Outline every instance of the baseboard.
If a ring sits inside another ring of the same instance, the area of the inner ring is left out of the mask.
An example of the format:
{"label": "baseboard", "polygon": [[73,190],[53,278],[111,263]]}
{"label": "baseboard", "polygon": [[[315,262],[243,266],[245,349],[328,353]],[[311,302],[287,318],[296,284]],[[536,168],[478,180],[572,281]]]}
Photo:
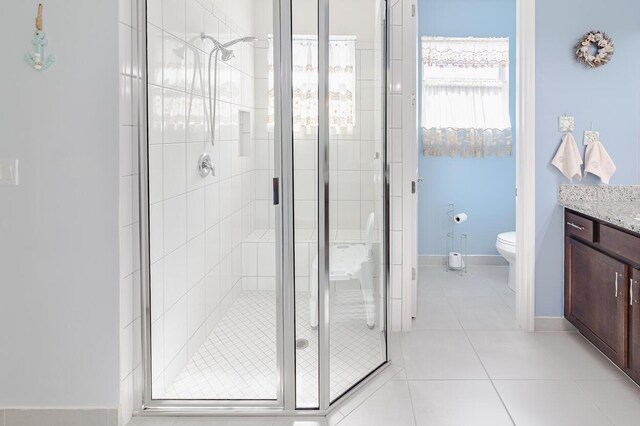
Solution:
{"label": "baseboard", "polygon": [[60,425],[69,426],[118,426],[118,409],[112,408],[4,408],[0,410],[0,425],[5,426],[25,426],[23,425],[46,426]]}
{"label": "baseboard", "polygon": [[[468,266],[508,266],[508,262],[500,255],[467,255],[467,262]],[[447,256],[437,255],[421,255],[418,259],[418,266],[443,266],[447,264]]]}
{"label": "baseboard", "polygon": [[541,331],[539,332],[550,331],[576,331],[576,328],[563,317],[535,317],[535,331]]}

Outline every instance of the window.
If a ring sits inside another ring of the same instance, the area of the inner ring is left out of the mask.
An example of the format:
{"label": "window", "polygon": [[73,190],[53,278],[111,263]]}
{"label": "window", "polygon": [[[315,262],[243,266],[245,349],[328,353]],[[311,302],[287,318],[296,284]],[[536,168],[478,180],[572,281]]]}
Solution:
{"label": "window", "polygon": [[506,156],[512,154],[512,138],[509,102],[509,38],[462,38],[422,37],[422,112],[423,142],[424,154],[428,156],[476,157],[493,156]]}
{"label": "window", "polygon": [[[352,134],[355,123],[355,96],[356,78],[355,73],[356,37],[343,36],[341,37],[331,37],[329,41],[329,73],[330,121],[329,126],[331,134]],[[312,134],[317,131],[318,123],[318,37],[294,35],[292,43],[293,70],[292,74],[293,94],[293,126],[294,132]],[[269,101],[268,124],[273,127],[274,119],[274,89],[272,53],[267,56],[271,61],[269,65]],[[272,49],[272,38],[268,47]]]}

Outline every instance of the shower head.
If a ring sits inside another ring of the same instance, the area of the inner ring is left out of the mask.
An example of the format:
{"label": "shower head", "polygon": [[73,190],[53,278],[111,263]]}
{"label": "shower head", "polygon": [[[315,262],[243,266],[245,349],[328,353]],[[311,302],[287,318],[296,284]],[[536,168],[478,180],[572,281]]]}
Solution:
{"label": "shower head", "polygon": [[249,37],[244,37],[233,40],[226,43],[221,46],[224,48],[228,48],[238,43],[242,42],[247,43],[254,42],[258,40],[257,38],[252,36],[247,36]]}
{"label": "shower head", "polygon": [[221,60],[225,62],[235,57],[234,51],[228,48],[238,43],[248,43],[256,41],[258,38],[250,36],[248,37],[244,37],[232,40],[219,47],[222,53]]}
{"label": "shower head", "polygon": [[214,48],[222,52],[222,60],[225,61],[230,59],[234,57],[233,51],[228,48],[240,42],[248,43],[256,41],[258,39],[255,37],[244,37],[232,40],[224,44],[220,42],[214,38],[204,33],[201,33],[201,39],[210,41],[214,44]]}
{"label": "shower head", "polygon": [[221,56],[221,60],[224,62],[226,62],[230,60],[235,57],[234,51],[229,49],[223,48],[220,49],[220,50],[222,54]]}
{"label": "shower head", "polygon": [[216,50],[221,53],[220,59],[224,62],[228,61],[235,57],[234,51],[228,48],[240,42],[248,43],[256,41],[258,39],[255,37],[244,37],[232,40],[228,42],[223,44],[214,38],[204,33],[201,33],[201,39],[211,41],[214,45],[214,49],[212,52]]}

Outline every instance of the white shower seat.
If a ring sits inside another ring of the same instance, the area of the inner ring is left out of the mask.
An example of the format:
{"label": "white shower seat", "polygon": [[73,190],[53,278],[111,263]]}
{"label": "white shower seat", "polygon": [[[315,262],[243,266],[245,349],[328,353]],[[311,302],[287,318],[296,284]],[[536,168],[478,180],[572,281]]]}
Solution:
{"label": "white shower seat", "polygon": [[[330,245],[329,258],[330,267],[329,282],[344,282],[352,280],[359,280],[364,302],[366,315],[366,323],[369,328],[374,328],[375,324],[374,291],[374,270],[375,264],[372,247],[375,216],[372,212],[368,218],[366,232],[366,244],[358,243],[342,243]],[[310,297],[310,325],[315,328],[318,324],[318,258],[317,255],[312,263]]]}

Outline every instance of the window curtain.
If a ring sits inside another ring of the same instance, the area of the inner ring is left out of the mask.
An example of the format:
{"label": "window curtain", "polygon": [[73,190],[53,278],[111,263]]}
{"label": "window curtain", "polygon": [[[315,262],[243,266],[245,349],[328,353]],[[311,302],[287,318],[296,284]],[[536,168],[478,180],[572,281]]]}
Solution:
{"label": "window curtain", "polygon": [[[356,78],[355,73],[356,37],[332,37],[329,42],[329,121],[330,132],[335,135],[346,134],[352,134],[355,123],[355,94]],[[312,36],[294,36],[292,43],[292,54],[293,66],[292,73],[293,95],[293,130],[297,133],[314,134],[318,130],[318,39]],[[269,127],[274,125],[274,91],[273,40],[269,38],[269,100],[268,121]]]}
{"label": "window curtain", "polygon": [[509,105],[509,38],[458,38],[422,37],[422,112],[423,142],[424,154],[428,156],[476,157],[493,156],[507,156],[512,154],[512,135]]}

